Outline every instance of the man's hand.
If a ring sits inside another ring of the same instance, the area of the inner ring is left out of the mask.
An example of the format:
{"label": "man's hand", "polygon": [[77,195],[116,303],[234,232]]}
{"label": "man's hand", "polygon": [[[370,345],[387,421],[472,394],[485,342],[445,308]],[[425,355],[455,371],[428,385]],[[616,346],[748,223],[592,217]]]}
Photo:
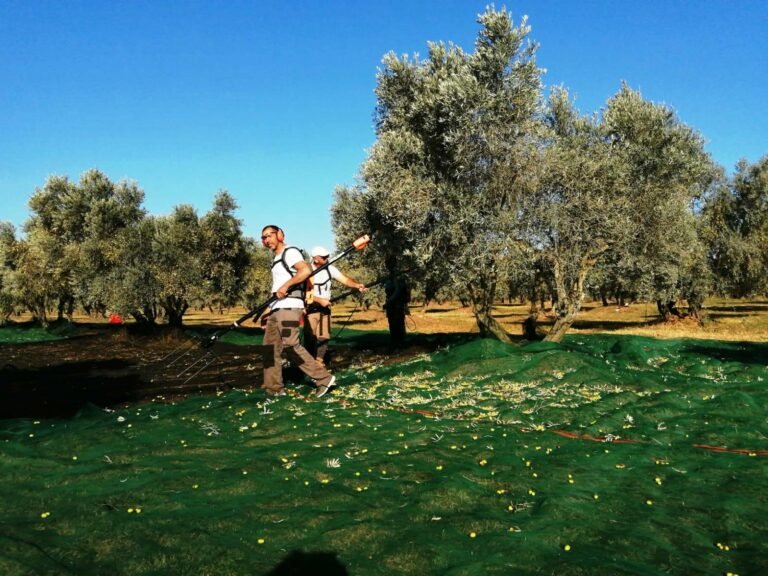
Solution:
{"label": "man's hand", "polygon": [[282,299],[286,297],[290,288],[285,285],[279,287],[275,293],[275,294],[278,299]]}

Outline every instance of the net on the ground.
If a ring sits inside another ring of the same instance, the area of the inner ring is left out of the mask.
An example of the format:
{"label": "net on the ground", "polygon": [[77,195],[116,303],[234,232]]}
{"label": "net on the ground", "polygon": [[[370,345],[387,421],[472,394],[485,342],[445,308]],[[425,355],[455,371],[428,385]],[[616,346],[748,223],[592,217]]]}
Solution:
{"label": "net on the ground", "polygon": [[7,420],[0,422],[0,574],[267,574],[297,551],[357,575],[383,574],[760,574],[768,567],[768,495],[768,423],[766,419],[768,345],[602,336],[576,336],[559,345],[539,343],[520,347],[480,340],[455,345],[397,364],[361,365],[338,374],[339,387],[325,399],[312,400],[310,386],[298,385],[289,397],[267,402],[261,391],[230,390],[214,396],[196,396],[177,403],[152,402],[110,412],[94,406],[67,420]]}

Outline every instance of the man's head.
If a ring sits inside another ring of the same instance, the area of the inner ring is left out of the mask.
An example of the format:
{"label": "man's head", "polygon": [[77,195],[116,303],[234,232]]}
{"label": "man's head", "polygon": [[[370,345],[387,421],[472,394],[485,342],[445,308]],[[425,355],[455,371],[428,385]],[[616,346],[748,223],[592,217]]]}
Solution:
{"label": "man's head", "polygon": [[326,263],[331,253],[325,248],[321,246],[316,246],[312,249],[310,254],[313,262],[317,266],[321,266]]}
{"label": "man's head", "polygon": [[261,238],[263,246],[268,248],[273,251],[276,251],[284,241],[284,233],[282,229],[275,225],[268,225],[263,228],[261,235]]}

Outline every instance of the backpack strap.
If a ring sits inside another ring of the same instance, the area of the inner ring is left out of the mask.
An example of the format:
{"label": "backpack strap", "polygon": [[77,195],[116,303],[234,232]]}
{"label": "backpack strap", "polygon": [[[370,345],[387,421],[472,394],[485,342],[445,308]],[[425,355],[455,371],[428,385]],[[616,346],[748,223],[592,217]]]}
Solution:
{"label": "backpack strap", "polygon": [[[301,256],[301,251],[297,248],[293,246],[290,246],[285,248],[281,254],[281,256],[278,260],[273,262],[272,267],[278,264],[282,264],[282,265],[291,277],[296,276],[296,270],[288,266],[285,260],[285,255],[288,249],[292,249],[297,250]],[[305,295],[305,284],[303,283],[299,286],[294,286],[288,293],[286,297],[290,297],[299,298],[303,300]]]}
{"label": "backpack strap", "polygon": [[313,283],[317,286],[324,288],[331,283],[333,279],[331,275],[330,271],[327,267],[321,272],[325,272],[327,280],[320,282],[318,280],[316,275]]}

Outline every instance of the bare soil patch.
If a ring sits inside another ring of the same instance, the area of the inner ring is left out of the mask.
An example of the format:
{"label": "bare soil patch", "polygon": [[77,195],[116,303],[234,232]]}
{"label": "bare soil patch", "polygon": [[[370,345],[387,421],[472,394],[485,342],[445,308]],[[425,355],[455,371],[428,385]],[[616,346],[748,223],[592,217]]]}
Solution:
{"label": "bare soil patch", "polygon": [[[168,368],[164,358],[186,343],[182,338],[165,334],[151,335],[130,334],[127,329],[104,326],[84,327],[76,337],[40,343],[0,344],[0,417],[70,417],[87,403],[106,407],[145,401],[158,398],[170,400],[193,393],[209,393],[224,387],[242,386],[250,387],[259,385],[260,370],[243,353],[242,348],[223,345],[216,346],[217,360],[188,383],[185,376],[177,376],[183,365]],[[205,352],[190,342],[198,356]]]}

